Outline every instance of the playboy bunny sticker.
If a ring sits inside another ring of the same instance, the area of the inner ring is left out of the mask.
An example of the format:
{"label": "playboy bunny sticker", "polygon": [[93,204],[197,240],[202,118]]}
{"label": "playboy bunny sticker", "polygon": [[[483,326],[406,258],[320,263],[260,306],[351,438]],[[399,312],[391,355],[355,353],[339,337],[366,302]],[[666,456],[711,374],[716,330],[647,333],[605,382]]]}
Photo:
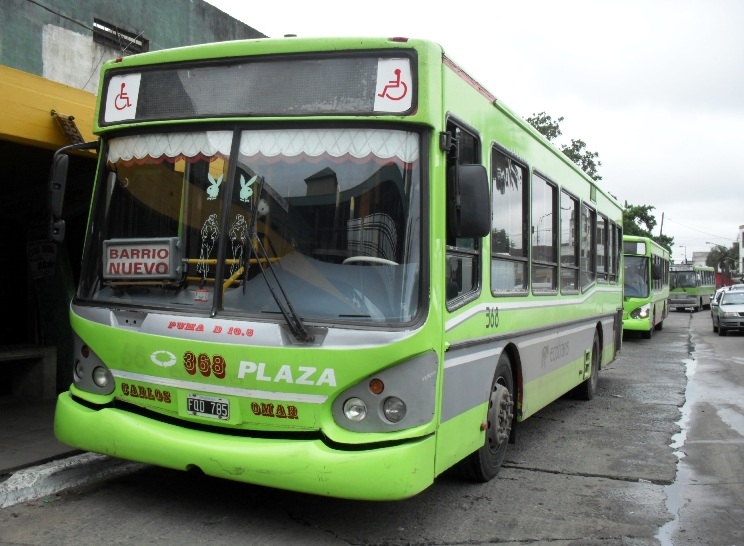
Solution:
{"label": "playboy bunny sticker", "polygon": [[250,180],[246,181],[243,175],[241,173],[240,178],[240,183],[241,187],[240,192],[240,201],[245,202],[249,202],[251,197],[253,193],[253,188],[251,187],[257,179],[257,175],[253,176]]}
{"label": "playboy bunny sticker", "polygon": [[211,173],[207,173],[208,179],[211,185],[206,190],[208,195],[207,200],[214,200],[218,197],[219,193],[219,189],[224,175],[220,175],[218,179],[215,180]]}

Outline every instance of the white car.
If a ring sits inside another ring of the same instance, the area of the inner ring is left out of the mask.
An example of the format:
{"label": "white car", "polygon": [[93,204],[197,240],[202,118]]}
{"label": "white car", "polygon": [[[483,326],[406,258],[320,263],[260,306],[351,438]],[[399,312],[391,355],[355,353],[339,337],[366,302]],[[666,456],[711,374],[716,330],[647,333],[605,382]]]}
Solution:
{"label": "white car", "polygon": [[723,293],[724,292],[732,290],[744,290],[744,284],[733,284],[733,285],[721,287],[722,288],[717,289],[713,296],[710,297],[710,307],[711,317],[714,322],[714,332],[718,332],[715,320],[715,309],[719,304],[720,299]]}
{"label": "white car", "polygon": [[712,320],[714,332],[718,332],[720,336],[725,336],[727,331],[731,329],[735,329],[744,330],[744,286],[741,288],[732,288],[720,290],[720,294],[716,293],[711,303]]}

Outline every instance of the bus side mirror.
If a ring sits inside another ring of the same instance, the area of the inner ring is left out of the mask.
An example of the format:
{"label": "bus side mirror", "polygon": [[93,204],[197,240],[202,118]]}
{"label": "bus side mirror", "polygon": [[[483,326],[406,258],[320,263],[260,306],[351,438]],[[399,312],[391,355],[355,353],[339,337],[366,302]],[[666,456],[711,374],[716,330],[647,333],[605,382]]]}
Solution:
{"label": "bus side mirror", "polygon": [[50,208],[53,219],[59,219],[62,215],[65,191],[69,160],[69,156],[65,153],[60,154],[55,154],[51,168],[49,186]]}
{"label": "bus side mirror", "polygon": [[64,197],[68,170],[69,158],[66,153],[55,153],[52,164],[49,183],[49,206],[51,214],[51,218],[49,230],[49,240],[60,243],[64,241],[65,233],[65,221],[61,218],[63,210]]}
{"label": "bus side mirror", "polygon": [[63,242],[65,233],[65,221],[61,219],[63,211],[64,199],[67,180],[69,160],[68,152],[75,150],[95,150],[97,146],[96,140],[90,142],[82,143],[66,146],[56,151],[53,157],[49,178],[49,190],[48,203],[51,216],[49,232],[49,240],[56,242]]}
{"label": "bus side mirror", "polygon": [[652,279],[655,280],[661,280],[663,277],[663,273],[662,266],[659,264],[654,264],[652,267]]}
{"label": "bus side mirror", "polygon": [[484,237],[490,232],[491,226],[490,196],[487,171],[484,166],[476,164],[453,165],[448,169],[447,206],[448,225],[452,236],[464,238],[477,237]]}

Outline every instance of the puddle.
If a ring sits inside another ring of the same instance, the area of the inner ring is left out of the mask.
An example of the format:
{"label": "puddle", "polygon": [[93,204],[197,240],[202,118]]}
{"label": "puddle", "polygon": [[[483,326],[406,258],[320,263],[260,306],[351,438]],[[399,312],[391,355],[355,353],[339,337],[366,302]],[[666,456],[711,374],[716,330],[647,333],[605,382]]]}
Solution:
{"label": "puddle", "polygon": [[[661,527],[656,537],[663,546],[674,546],[671,538],[679,526],[680,513],[685,504],[682,494],[683,488],[690,483],[690,468],[684,461],[685,454],[681,451],[686,441],[691,409],[695,398],[696,385],[693,380],[697,366],[695,359],[691,358],[684,361],[687,380],[685,391],[685,401],[681,409],[681,415],[677,423],[681,430],[672,437],[670,446],[675,450],[674,454],[678,459],[675,479],[673,483],[665,487],[666,499],[666,508],[674,518]],[[694,351],[694,344],[690,354],[692,358]]]}

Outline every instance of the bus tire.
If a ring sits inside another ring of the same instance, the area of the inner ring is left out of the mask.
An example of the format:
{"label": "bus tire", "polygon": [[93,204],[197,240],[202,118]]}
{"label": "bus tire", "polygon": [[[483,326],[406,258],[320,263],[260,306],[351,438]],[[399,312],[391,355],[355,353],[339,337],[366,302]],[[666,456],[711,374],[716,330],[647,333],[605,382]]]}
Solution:
{"label": "bus tire", "polygon": [[663,320],[662,320],[654,326],[654,329],[657,331],[661,331],[663,327]]}
{"label": "bus tire", "polygon": [[497,365],[488,400],[487,423],[484,445],[461,461],[459,468],[460,474],[467,479],[480,482],[487,482],[497,475],[503,462],[509,440],[514,417],[514,386],[512,373],[511,360],[506,352],[502,352]]}
{"label": "bus tire", "polygon": [[643,339],[651,339],[653,336],[654,326],[652,325],[649,330],[645,331],[644,330],[641,334]]}
{"label": "bus tire", "polygon": [[[591,363],[590,377],[577,386],[575,390],[576,397],[583,400],[589,400],[593,399],[596,393],[598,382],[599,364],[601,356],[600,355],[600,348],[599,337],[596,331],[595,332],[592,348]],[[644,332],[644,338],[646,333]]]}

